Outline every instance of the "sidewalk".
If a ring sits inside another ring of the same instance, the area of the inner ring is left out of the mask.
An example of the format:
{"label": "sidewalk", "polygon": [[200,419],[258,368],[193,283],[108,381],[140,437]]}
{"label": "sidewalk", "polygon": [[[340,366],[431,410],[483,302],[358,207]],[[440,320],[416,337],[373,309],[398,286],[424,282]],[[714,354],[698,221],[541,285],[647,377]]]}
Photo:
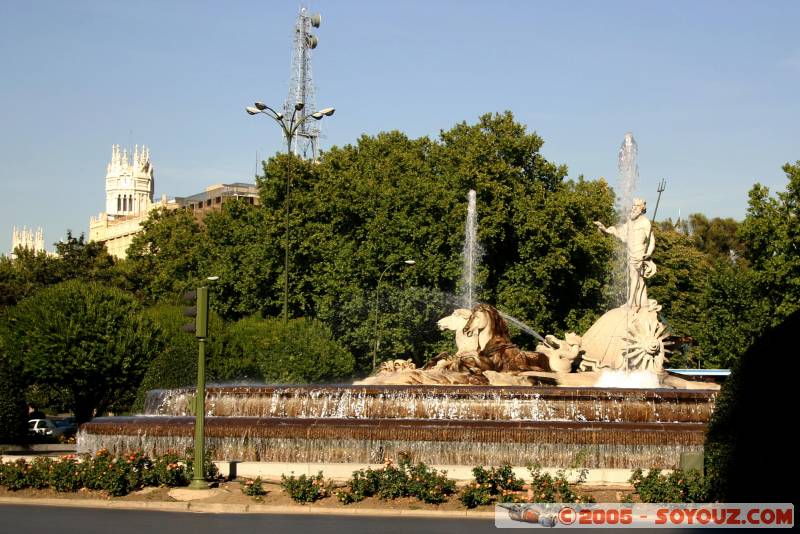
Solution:
{"label": "sidewalk", "polygon": [[91,499],[18,498],[10,497],[0,497],[0,504],[86,508],[141,510],[172,512],[182,512],[226,514],[274,514],[315,515],[369,516],[388,517],[398,516],[409,517],[445,517],[456,518],[493,519],[495,511],[386,509],[349,507],[326,507],[306,505],[280,506],[259,504],[207,503],[197,500],[182,502],[144,501],[134,501]]}

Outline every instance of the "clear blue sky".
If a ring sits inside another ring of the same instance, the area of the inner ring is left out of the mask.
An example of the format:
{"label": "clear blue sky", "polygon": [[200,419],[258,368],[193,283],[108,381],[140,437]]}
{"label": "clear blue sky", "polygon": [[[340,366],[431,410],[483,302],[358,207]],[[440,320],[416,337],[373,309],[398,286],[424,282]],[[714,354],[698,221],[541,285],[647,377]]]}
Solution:
{"label": "clear blue sky", "polygon": [[[324,16],[313,64],[318,107],[336,106],[336,115],[324,121],[322,147],[352,143],[362,134],[398,129],[413,137],[435,135],[461,121],[474,122],[482,113],[507,110],[545,139],[544,156],[569,167],[570,176],[605,177],[615,184],[617,150],[626,131],[633,131],[640,147],[641,195],[653,202],[657,180],[665,177],[668,183],[658,218],[701,211],[710,216],[744,217],[749,187],[757,180],[775,190],[784,190],[783,163],[800,159],[800,39],[797,32],[800,2],[672,1],[668,2],[476,1],[408,1],[400,2],[316,1],[308,6]],[[278,127],[242,111],[256,99],[282,106],[288,86],[292,29],[299,5],[296,1],[7,1],[0,2],[0,253],[9,251],[12,225],[44,226],[48,244],[60,239],[67,229],[87,233],[89,217],[103,210],[105,169],[113,145],[148,144],[156,171],[156,195],[189,195],[218,182],[253,181],[257,150],[263,158],[281,149]]]}

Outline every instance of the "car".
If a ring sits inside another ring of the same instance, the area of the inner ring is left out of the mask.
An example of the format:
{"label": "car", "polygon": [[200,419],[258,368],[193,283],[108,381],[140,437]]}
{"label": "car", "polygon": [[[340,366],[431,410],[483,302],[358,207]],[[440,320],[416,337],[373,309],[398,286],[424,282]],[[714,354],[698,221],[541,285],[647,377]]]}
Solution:
{"label": "car", "polygon": [[68,429],[65,427],[61,427],[57,425],[52,421],[48,419],[32,419],[28,421],[29,433],[56,438],[66,434]]}
{"label": "car", "polygon": [[54,419],[53,421],[58,428],[62,430],[63,436],[67,438],[73,436],[77,433],[78,427],[75,421],[75,417],[67,417],[60,419]]}

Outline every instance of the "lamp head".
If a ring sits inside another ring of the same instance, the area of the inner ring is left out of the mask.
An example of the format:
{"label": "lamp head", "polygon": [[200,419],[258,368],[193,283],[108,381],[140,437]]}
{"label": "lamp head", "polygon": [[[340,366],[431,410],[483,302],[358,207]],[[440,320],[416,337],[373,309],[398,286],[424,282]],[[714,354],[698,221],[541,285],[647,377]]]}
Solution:
{"label": "lamp head", "polygon": [[304,103],[302,102],[297,102],[294,107],[296,111],[301,111],[304,107]]}
{"label": "lamp head", "polygon": [[331,116],[334,114],[335,110],[334,108],[330,107],[326,108],[321,109],[323,110],[319,110],[319,114],[320,113],[326,116]]}
{"label": "lamp head", "polygon": [[258,101],[254,103],[255,108],[256,108],[260,111],[267,109],[267,105],[262,102]]}
{"label": "lamp head", "polygon": [[251,106],[247,106],[249,107],[246,107],[246,112],[251,115],[254,115],[259,113],[260,112],[259,109],[256,108]]}

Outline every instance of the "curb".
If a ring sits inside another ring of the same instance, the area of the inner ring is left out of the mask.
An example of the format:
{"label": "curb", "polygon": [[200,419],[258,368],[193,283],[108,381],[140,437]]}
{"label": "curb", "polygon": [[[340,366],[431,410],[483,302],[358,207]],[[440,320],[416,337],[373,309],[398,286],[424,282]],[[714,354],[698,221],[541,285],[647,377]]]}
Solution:
{"label": "curb", "polygon": [[494,511],[413,510],[407,509],[338,508],[303,506],[279,506],[255,504],[237,504],[193,502],[135,501],[87,499],[21,498],[0,497],[0,504],[81,508],[89,508],[203,513],[252,514],[310,515],[394,517],[430,517],[451,518],[494,519],[495,515]]}

